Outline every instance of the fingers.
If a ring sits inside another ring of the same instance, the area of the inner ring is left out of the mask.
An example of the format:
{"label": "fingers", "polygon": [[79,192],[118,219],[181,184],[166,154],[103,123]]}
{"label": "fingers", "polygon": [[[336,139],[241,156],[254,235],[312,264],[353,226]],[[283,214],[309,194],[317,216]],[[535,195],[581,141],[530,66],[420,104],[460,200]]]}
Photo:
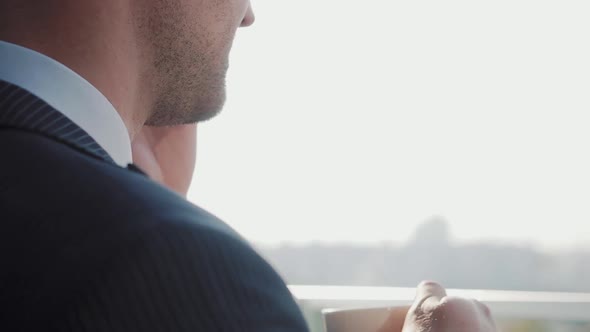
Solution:
{"label": "fingers", "polygon": [[459,332],[495,332],[496,328],[489,309],[486,305],[476,300],[468,299],[452,296],[448,296],[445,290],[440,284],[430,281],[425,281],[418,286],[416,298],[406,318],[403,331],[419,331],[444,332],[452,331]]}
{"label": "fingers", "polygon": [[490,308],[486,305],[477,300],[473,299],[473,303],[477,306],[482,314],[486,317],[491,317],[491,312]]}
{"label": "fingers", "polygon": [[441,320],[446,316],[447,322],[443,325],[455,327],[462,326],[467,331],[478,331],[491,332],[496,331],[495,324],[489,308],[485,304],[473,299],[466,299],[458,297],[446,297],[441,301],[441,305],[437,310],[433,312],[433,317]]}
{"label": "fingers", "polygon": [[417,289],[417,293],[415,301],[415,309],[424,312],[430,312],[439,306],[441,301],[447,296],[445,289],[439,284],[435,282],[431,281],[424,281],[420,283]]}

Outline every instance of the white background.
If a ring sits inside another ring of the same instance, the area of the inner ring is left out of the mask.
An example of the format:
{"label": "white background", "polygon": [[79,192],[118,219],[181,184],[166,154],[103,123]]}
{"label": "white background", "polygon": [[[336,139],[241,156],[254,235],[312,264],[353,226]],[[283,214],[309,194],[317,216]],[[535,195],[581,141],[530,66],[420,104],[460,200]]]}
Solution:
{"label": "white background", "polygon": [[228,100],[225,110],[215,119],[199,126],[197,171],[189,199],[224,219],[251,241],[267,244],[283,242],[399,242],[407,239],[418,224],[435,214],[446,217],[458,242],[487,240],[535,244],[543,248],[590,247],[590,183],[590,1],[553,0],[436,1],[336,0],[253,0],[257,20],[253,27],[240,30],[235,41],[228,81]]}

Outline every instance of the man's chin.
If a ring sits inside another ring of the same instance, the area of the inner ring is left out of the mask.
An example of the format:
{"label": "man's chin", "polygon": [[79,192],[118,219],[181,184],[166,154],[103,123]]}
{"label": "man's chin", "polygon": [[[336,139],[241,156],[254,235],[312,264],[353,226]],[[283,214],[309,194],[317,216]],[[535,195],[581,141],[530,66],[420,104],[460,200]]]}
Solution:
{"label": "man's chin", "polygon": [[223,102],[216,105],[209,105],[209,107],[202,107],[179,115],[177,112],[167,112],[167,114],[155,114],[149,117],[145,123],[148,126],[158,127],[193,124],[210,120],[219,114],[223,108]]}
{"label": "man's chin", "polygon": [[223,108],[223,104],[214,108],[210,108],[206,110],[198,112],[195,112],[192,118],[186,119],[185,118],[186,121],[182,124],[190,124],[207,121],[210,120],[215,117],[221,112]]}

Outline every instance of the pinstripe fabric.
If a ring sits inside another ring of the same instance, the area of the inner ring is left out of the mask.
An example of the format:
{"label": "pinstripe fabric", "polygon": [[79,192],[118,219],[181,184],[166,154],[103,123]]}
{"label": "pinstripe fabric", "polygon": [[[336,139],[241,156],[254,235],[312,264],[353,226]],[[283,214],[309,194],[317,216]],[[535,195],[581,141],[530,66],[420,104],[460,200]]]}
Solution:
{"label": "pinstripe fabric", "polygon": [[169,332],[222,331],[294,332],[308,331],[302,315],[283,281],[265,260],[227,224],[145,177],[116,166],[105,152],[85,133],[52,108],[22,89],[0,82],[0,331],[104,332]]}
{"label": "pinstripe fabric", "polygon": [[109,162],[114,162],[105,150],[97,143],[82,129],[61,113],[54,109],[43,101],[22,88],[0,80],[0,128],[11,128],[25,130],[39,133],[51,137],[82,151]]}

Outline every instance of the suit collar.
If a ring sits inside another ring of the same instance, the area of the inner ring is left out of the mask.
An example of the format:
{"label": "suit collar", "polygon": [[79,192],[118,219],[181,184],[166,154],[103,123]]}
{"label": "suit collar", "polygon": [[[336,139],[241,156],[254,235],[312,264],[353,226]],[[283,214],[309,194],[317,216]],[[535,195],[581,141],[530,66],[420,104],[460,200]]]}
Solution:
{"label": "suit collar", "polygon": [[115,163],[112,157],[85,131],[60,112],[56,110],[44,101],[24,89],[4,81],[0,80],[0,129],[17,129],[37,133],[66,144],[78,150],[91,156],[111,163]]}
{"label": "suit collar", "polygon": [[33,50],[0,40],[0,80],[16,85],[36,96],[64,115],[75,124],[88,133],[121,167],[132,161],[131,145],[128,131],[122,119],[108,99],[95,87],[85,79],[69,68],[55,60]]}

